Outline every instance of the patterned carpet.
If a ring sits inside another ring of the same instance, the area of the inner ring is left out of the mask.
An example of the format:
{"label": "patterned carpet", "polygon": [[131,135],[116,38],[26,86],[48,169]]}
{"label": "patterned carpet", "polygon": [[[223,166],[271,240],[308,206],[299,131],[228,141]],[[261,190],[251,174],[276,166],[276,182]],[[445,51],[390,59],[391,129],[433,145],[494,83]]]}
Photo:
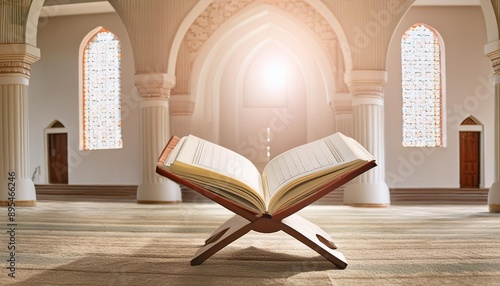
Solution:
{"label": "patterned carpet", "polygon": [[[310,206],[300,212],[302,216],[321,227],[333,237],[339,251],[344,254],[349,264],[345,270],[340,270],[315,252],[283,232],[264,234],[251,232],[226,247],[199,266],[191,266],[190,261],[196,251],[217,227],[233,215],[216,204],[142,205],[131,203],[39,201],[36,208],[16,208],[15,259],[16,279],[8,276],[10,270],[6,267],[0,268],[0,285],[358,285],[500,285],[500,214],[489,213],[486,205],[393,206],[383,209],[359,208],[317,205]],[[3,265],[7,267],[9,238],[6,208],[0,208],[1,217],[0,256]]]}

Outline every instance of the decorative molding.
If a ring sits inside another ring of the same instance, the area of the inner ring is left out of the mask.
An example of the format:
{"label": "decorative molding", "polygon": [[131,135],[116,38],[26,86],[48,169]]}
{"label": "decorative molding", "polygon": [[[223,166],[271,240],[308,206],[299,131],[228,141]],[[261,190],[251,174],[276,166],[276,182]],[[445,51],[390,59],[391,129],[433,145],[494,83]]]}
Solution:
{"label": "decorative molding", "polygon": [[354,84],[350,85],[353,96],[352,103],[353,106],[364,104],[373,105],[383,105],[383,100],[384,96],[383,87],[382,83],[376,82],[359,82]]}
{"label": "decorative molding", "polygon": [[356,70],[352,71],[346,75],[346,82],[350,88],[352,94],[353,100],[353,106],[362,104],[379,105],[383,105],[384,89],[385,84],[387,81],[387,72],[379,70]]}
{"label": "decorative molding", "polygon": [[0,44],[0,76],[5,75],[19,75],[29,79],[30,75],[31,65],[35,62],[40,58],[40,50],[37,48],[30,45],[24,44]]}
{"label": "decorative molding", "polygon": [[500,74],[500,49],[498,49],[487,53],[486,56],[490,58],[492,62],[492,66],[494,71],[495,76],[496,75]]}
{"label": "decorative molding", "polygon": [[172,95],[169,100],[170,106],[170,115],[173,116],[177,116],[192,115],[192,114],[194,110],[195,104],[196,103],[191,100],[190,101],[189,95]]}
{"label": "decorative molding", "polygon": [[25,76],[29,78],[30,74],[31,64],[25,63],[26,62],[14,61],[4,61],[0,60],[0,75],[3,74],[17,74]]}
{"label": "decorative molding", "polygon": [[347,113],[350,114],[352,113],[352,97],[350,93],[337,93],[334,95],[334,99],[330,104],[330,105],[335,114]]}
{"label": "decorative molding", "polygon": [[161,97],[143,97],[140,102],[140,108],[159,108],[157,107],[163,108],[168,110],[169,108],[169,102],[167,98]]}
{"label": "decorative molding", "polygon": [[141,97],[146,98],[161,98],[168,99],[170,95],[170,91],[175,85],[175,76],[163,73],[148,73],[146,74],[139,74],[135,75],[135,85]]}
{"label": "decorative molding", "polygon": [[491,59],[492,63],[493,71],[494,69],[494,74],[496,75],[500,74],[500,58],[494,58],[496,59]]}
{"label": "decorative molding", "polygon": [[285,0],[240,0],[236,1],[230,0],[214,0],[199,16],[190,27],[186,35],[186,39],[192,60],[203,45],[222,24],[230,18],[250,5],[255,5],[264,4],[276,7],[285,11],[295,16],[298,20],[302,22],[324,42],[325,46],[329,50],[335,50],[337,42],[337,37],[331,26],[322,15],[304,0],[293,1]]}

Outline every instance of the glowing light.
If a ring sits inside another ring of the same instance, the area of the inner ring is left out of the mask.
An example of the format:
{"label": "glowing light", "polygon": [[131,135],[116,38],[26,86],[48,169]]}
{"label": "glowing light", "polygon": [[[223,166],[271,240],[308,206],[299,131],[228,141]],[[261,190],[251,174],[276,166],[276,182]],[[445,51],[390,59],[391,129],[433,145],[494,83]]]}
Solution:
{"label": "glowing light", "polygon": [[288,53],[281,48],[271,45],[271,46],[259,52],[256,56],[252,58],[248,68],[246,71],[244,86],[244,107],[283,107],[287,106],[287,98],[289,94],[289,86],[293,83],[294,73],[294,63]]}
{"label": "glowing light", "polygon": [[263,75],[262,73],[263,80],[263,84],[268,88],[272,90],[278,91],[283,90],[286,88],[288,73],[286,66],[282,60],[278,59],[270,59],[263,68]]}

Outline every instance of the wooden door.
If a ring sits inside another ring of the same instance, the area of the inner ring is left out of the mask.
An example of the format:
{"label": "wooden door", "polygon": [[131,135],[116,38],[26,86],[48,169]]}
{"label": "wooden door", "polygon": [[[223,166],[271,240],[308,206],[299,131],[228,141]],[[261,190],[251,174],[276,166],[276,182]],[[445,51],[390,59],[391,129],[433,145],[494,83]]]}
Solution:
{"label": "wooden door", "polygon": [[67,133],[57,133],[53,134],[48,134],[48,142],[49,148],[48,152],[49,156],[49,183],[54,184],[68,184],[68,166],[67,137]]}
{"label": "wooden door", "polygon": [[460,188],[479,188],[480,145],[480,132],[460,132]]}

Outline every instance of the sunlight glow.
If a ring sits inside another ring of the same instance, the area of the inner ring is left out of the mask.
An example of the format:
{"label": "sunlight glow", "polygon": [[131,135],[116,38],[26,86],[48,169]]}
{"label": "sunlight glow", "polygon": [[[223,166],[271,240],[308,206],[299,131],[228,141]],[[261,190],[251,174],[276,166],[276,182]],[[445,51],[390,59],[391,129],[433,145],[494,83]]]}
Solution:
{"label": "sunlight glow", "polygon": [[245,76],[244,91],[244,106],[249,107],[287,107],[287,98],[290,92],[289,88],[295,77],[296,67],[291,57],[282,47],[275,45],[271,45],[261,50],[253,56],[246,72]]}
{"label": "sunlight glow", "polygon": [[286,66],[281,59],[277,58],[269,60],[264,67],[263,66],[264,70],[262,75],[263,79],[263,83],[269,90],[276,91],[282,91],[286,88],[288,76],[288,74]]}

